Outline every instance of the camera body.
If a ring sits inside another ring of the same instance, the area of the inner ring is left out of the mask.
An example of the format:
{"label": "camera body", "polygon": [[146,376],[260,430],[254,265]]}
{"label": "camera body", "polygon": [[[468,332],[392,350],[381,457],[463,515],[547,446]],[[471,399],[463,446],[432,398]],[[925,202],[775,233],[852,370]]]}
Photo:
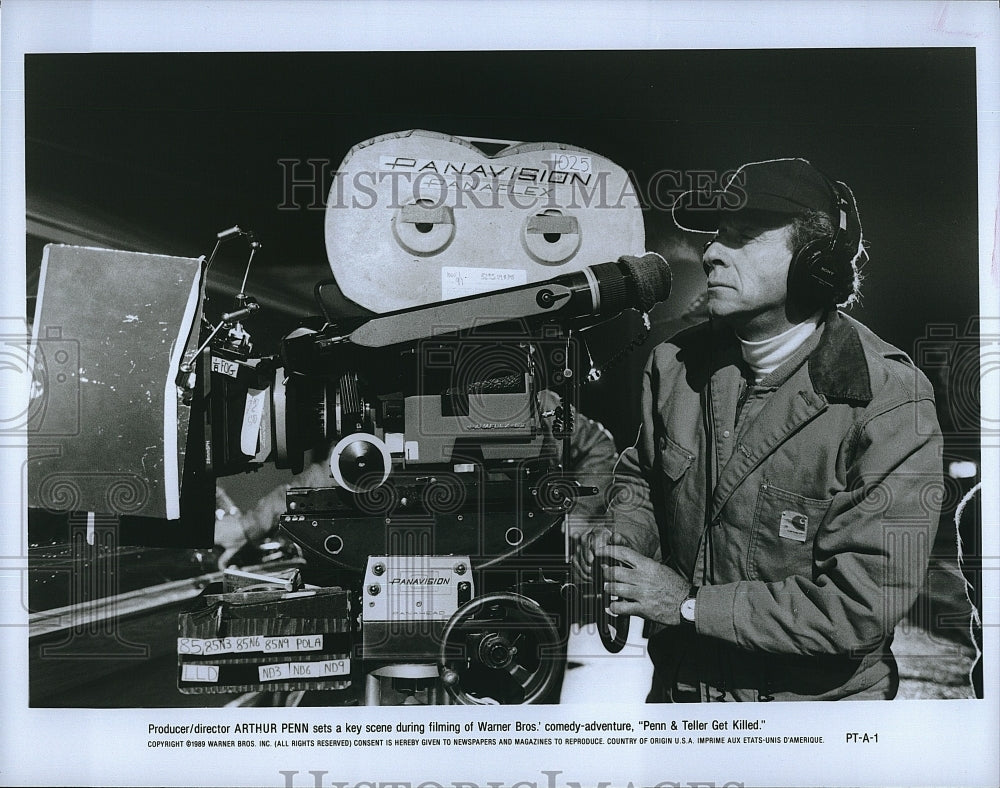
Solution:
{"label": "camera body", "polygon": [[[285,673],[274,674],[282,688],[331,689],[337,697],[368,703],[403,702],[515,703],[552,701],[562,675],[565,640],[580,599],[569,577],[564,518],[582,499],[600,492],[577,481],[567,459],[581,371],[579,342],[560,321],[505,320],[484,325],[466,298],[451,302],[445,324],[460,329],[414,340],[409,329],[419,308],[396,314],[399,332],[383,331],[380,346],[362,345],[364,323],[351,333],[334,323],[295,332],[284,340],[280,355],[268,358],[239,358],[224,337],[204,349],[200,368],[210,370],[206,391],[195,396],[204,403],[205,433],[212,436],[209,467],[216,477],[240,473],[269,462],[299,472],[307,467],[307,455],[325,458],[311,467],[310,479],[326,476],[325,485],[289,487],[278,523],[282,534],[298,546],[324,589],[339,588],[348,596],[350,612],[332,631],[314,632],[304,620],[297,635],[344,639],[341,628],[351,633],[350,642],[308,660],[340,665],[345,656],[354,667],[347,675],[341,668],[324,679],[307,674],[299,685]],[[184,654],[180,669],[191,675],[208,665]],[[534,306],[539,287],[527,286],[518,298]],[[182,692],[204,692],[206,683],[180,681]],[[244,595],[218,600],[222,606],[250,604]],[[274,608],[266,606],[258,614],[262,631]],[[483,307],[495,297],[488,294],[472,301]],[[186,632],[200,607],[186,614]]]}

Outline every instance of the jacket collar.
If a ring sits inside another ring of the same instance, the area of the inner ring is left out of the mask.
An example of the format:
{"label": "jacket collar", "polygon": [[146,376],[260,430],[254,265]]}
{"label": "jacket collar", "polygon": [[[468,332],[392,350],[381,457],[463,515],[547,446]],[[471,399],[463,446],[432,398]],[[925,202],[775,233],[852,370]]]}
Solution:
{"label": "jacket collar", "polygon": [[[807,366],[810,382],[815,392],[825,397],[828,401],[851,402],[866,405],[872,400],[871,381],[863,344],[856,322],[834,309],[827,313],[821,326],[822,333],[815,348],[808,358]],[[712,374],[729,365],[744,366],[737,339],[731,329],[723,323],[709,321],[695,328],[709,343],[709,348],[719,348],[708,353]],[[688,331],[678,336],[683,338]]]}
{"label": "jacket collar", "polygon": [[839,401],[851,401],[866,405],[871,401],[872,395],[870,375],[861,339],[855,325],[836,310],[831,310],[826,316],[822,335],[816,348],[807,361],[810,380],[815,391],[830,400]]}

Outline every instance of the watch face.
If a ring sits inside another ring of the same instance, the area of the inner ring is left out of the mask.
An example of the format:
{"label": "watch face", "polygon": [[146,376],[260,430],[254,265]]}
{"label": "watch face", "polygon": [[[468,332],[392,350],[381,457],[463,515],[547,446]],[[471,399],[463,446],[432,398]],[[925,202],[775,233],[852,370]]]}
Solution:
{"label": "watch face", "polygon": [[680,608],[681,615],[685,620],[694,622],[695,612],[696,600],[692,598],[684,600]]}

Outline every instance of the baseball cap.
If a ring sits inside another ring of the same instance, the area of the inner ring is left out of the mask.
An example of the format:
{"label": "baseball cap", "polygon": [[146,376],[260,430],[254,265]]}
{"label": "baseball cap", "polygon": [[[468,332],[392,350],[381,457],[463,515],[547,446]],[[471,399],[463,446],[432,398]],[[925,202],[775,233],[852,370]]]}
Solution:
{"label": "baseball cap", "polygon": [[681,229],[698,232],[717,232],[721,215],[747,210],[793,215],[812,210],[824,212],[835,222],[837,218],[837,199],[830,181],[807,160],[800,158],[784,158],[744,164],[733,175],[722,190],[694,190],[683,193],[673,202],[672,213],[675,222]]}

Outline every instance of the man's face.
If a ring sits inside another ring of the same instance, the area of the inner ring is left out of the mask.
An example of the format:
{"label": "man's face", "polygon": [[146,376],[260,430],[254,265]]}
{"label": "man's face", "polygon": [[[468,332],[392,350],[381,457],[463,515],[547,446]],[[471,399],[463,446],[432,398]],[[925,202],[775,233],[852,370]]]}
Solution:
{"label": "man's face", "polygon": [[787,277],[792,255],[790,247],[791,224],[779,224],[774,218],[741,213],[722,218],[717,234],[704,251],[703,263],[708,279],[708,307],[711,315],[729,321],[745,340],[761,339],[776,335],[791,325],[786,318]]}

